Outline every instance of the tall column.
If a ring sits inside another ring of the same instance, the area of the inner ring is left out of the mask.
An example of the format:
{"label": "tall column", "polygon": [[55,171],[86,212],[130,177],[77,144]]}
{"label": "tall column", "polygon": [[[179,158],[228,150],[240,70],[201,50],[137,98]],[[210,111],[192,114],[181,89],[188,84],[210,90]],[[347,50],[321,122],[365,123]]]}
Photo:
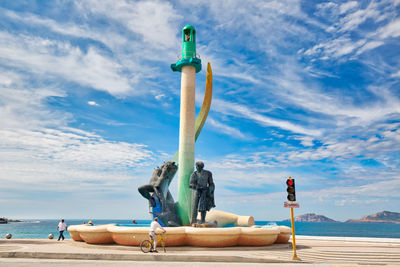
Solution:
{"label": "tall column", "polygon": [[178,174],[179,178],[178,189],[178,212],[183,225],[190,223],[190,217],[192,208],[191,205],[191,192],[189,186],[190,176],[193,171],[194,167],[195,132],[195,78],[196,70],[194,66],[187,65],[182,67],[181,72],[181,92],[180,115],[179,146],[179,163]]}
{"label": "tall column", "polygon": [[178,176],[179,176],[178,189],[178,200],[177,204],[178,214],[181,220],[183,226],[190,223],[191,209],[191,189],[189,188],[190,176],[193,171],[194,165],[195,126],[195,74],[201,70],[201,61],[196,55],[196,32],[194,27],[190,25],[186,25],[182,30],[182,55],[180,60],[174,64],[171,64],[171,70],[181,72],[181,95],[180,118],[179,143]]}

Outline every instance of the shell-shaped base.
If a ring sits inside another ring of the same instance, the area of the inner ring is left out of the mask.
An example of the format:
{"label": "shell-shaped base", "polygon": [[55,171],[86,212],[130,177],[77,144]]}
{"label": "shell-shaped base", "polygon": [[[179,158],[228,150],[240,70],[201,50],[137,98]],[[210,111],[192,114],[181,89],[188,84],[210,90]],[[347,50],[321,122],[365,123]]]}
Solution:
{"label": "shell-shaped base", "polygon": [[280,233],[279,234],[277,239],[275,243],[288,243],[289,240],[291,235],[291,228],[286,226],[278,226],[275,228],[278,228]]}
{"label": "shell-shaped base", "polygon": [[187,245],[193,246],[206,247],[228,247],[237,245],[237,241],[241,232],[240,227],[224,228],[192,228],[188,227],[186,233],[186,241]]}
{"label": "shell-shaped base", "polygon": [[241,233],[238,240],[238,245],[241,246],[264,246],[273,244],[277,240],[279,233],[279,229],[269,228],[257,228],[251,227],[245,228],[247,227],[241,227]]}
{"label": "shell-shaped base", "polygon": [[115,242],[112,238],[111,234],[107,229],[109,225],[101,225],[99,226],[80,226],[78,229],[81,239],[83,239],[86,243],[93,244],[111,244]]}
{"label": "shell-shaped base", "polygon": [[[271,227],[273,228],[250,227],[205,228],[183,227],[165,227],[166,231],[164,238],[166,246],[186,246],[184,245],[199,247],[220,247],[243,246],[265,246],[277,243],[286,243],[290,240],[291,228],[284,226]],[[121,245],[134,246],[139,246],[143,240],[149,239],[149,227],[132,227],[109,225],[91,226],[77,225],[68,227],[70,232],[72,239],[76,241],[84,241],[91,244],[107,244],[116,243]]]}
{"label": "shell-shaped base", "polygon": [[80,236],[79,227],[81,227],[81,225],[71,225],[73,226],[69,226],[67,230],[68,230],[71,237],[74,241],[78,241],[82,242],[84,241]]}

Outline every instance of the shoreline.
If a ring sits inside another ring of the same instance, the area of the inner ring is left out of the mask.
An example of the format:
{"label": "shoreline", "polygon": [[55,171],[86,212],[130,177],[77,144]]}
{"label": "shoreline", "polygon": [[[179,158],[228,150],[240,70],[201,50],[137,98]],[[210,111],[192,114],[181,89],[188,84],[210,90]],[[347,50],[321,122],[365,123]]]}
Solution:
{"label": "shoreline", "polygon": [[[400,245],[400,238],[385,238],[365,237],[352,237],[332,236],[321,236],[301,235],[295,235],[296,239],[305,240],[312,240],[335,241],[356,242],[365,242],[386,243],[399,243]],[[291,241],[293,237],[291,237],[289,241]]]}

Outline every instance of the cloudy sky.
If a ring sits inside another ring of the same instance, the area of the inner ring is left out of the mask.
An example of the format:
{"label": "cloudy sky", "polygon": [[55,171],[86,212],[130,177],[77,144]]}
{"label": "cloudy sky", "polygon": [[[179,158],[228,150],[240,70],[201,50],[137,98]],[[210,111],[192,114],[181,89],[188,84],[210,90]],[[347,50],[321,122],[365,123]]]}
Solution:
{"label": "cloudy sky", "polygon": [[[196,77],[196,112],[200,109],[205,88],[205,66],[210,61],[214,75],[213,100],[208,119],[196,144],[196,160],[204,160],[206,169],[212,170],[216,186],[216,204],[218,209],[245,215],[253,215],[256,220],[281,220],[289,217],[289,210],[282,207],[286,197],[286,179],[289,175],[296,179],[297,200],[301,204],[294,214],[317,213],[338,220],[357,218],[383,210],[400,212],[400,0],[370,1],[235,1],[123,1],[0,1],[0,216],[15,218],[149,219],[147,203],[138,193],[137,187],[149,181],[153,168],[170,159],[178,148],[180,83],[180,74],[171,71],[170,64],[176,62],[181,49],[181,28],[189,23],[197,29],[197,51],[202,60],[203,69]],[[177,180],[176,176],[170,188],[176,199]]]}

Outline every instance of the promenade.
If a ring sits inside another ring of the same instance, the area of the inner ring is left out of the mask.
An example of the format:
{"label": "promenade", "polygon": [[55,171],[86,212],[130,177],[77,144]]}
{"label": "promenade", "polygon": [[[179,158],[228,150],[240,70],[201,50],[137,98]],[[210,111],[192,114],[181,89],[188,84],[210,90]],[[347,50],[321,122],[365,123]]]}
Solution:
{"label": "promenade", "polygon": [[262,247],[201,248],[189,247],[167,247],[167,253],[150,253],[144,254],[136,247],[113,245],[92,245],[81,242],[77,242],[70,240],[62,241],[43,239],[22,239],[0,240],[0,266],[9,266],[11,262],[13,266],[38,266],[46,266],[46,262],[51,265],[55,263],[59,266],[68,266],[72,263],[79,263],[83,266],[105,266],[113,261],[115,266],[126,266],[134,262],[140,262],[144,266],[155,261],[163,261],[165,266],[179,266],[189,262],[194,266],[227,266],[227,264],[235,266],[283,263],[288,265],[299,264],[329,266],[333,264],[352,265],[385,265],[400,266],[400,239],[349,238],[296,236],[297,253],[301,261],[292,260],[293,253],[291,244],[279,244]]}

